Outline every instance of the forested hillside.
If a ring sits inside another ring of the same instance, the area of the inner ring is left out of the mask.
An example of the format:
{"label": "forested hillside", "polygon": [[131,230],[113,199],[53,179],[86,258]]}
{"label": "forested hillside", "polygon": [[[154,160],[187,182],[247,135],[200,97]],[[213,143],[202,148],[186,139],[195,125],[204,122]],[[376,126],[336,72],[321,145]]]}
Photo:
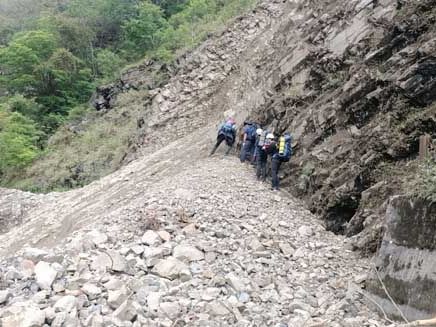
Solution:
{"label": "forested hillside", "polygon": [[51,136],[65,123],[85,117],[90,110],[88,102],[95,87],[115,79],[126,65],[145,58],[164,63],[170,62],[178,55],[196,45],[212,31],[221,26],[230,18],[251,6],[256,0],[53,0],[0,0],[0,182],[5,185],[36,159],[50,151],[47,145]]}

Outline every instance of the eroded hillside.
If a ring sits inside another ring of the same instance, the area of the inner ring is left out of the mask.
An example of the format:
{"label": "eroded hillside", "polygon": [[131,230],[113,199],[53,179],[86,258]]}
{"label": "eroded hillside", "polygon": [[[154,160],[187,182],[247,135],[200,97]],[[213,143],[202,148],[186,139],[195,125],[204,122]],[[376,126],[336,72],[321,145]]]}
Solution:
{"label": "eroded hillside", "polygon": [[[49,290],[32,300],[30,308],[46,321],[87,321],[89,326],[126,320],[126,325],[166,321],[168,327],[189,319],[189,311],[200,321],[221,321],[223,315],[230,324],[251,324],[253,316],[263,320],[259,325],[325,323],[329,326],[381,326],[381,322],[361,304],[361,289],[354,286],[364,281],[366,263],[353,254],[342,237],[327,233],[318,226],[297,230],[297,226],[316,224],[312,216],[289,194],[273,195],[263,186],[250,181],[249,172],[236,164],[235,159],[205,158],[214,141],[217,126],[226,111],[234,111],[239,123],[248,117],[279,132],[288,130],[293,134],[295,155],[284,171],[284,188],[304,200],[311,211],[324,218],[328,229],[355,237],[354,247],[373,250],[377,247],[384,204],[388,196],[402,190],[413,175],[418,138],[424,131],[434,135],[436,129],[434,100],[435,80],[434,1],[400,2],[392,0],[376,1],[306,1],[264,1],[250,13],[235,20],[227,29],[213,35],[197,49],[180,57],[173,66],[157,66],[148,62],[126,72],[118,83],[101,88],[96,98],[99,108],[106,107],[100,121],[115,120],[109,132],[116,140],[117,126],[130,126],[122,140],[129,140],[128,150],[113,143],[113,156],[99,156],[99,146],[76,153],[75,141],[87,128],[98,125],[99,119],[70,128],[68,137],[56,140],[68,155],[56,157],[29,172],[40,183],[80,185],[82,181],[96,180],[85,187],[67,192],[41,195],[2,189],[0,195],[0,221],[5,223],[0,236],[0,255],[10,258],[2,273],[8,288],[3,306],[26,301],[40,289]],[[42,287],[32,271],[39,260],[47,272],[69,283]],[[241,209],[240,205],[258,201],[261,193],[266,193],[267,216],[251,215],[250,205]],[[219,249],[223,265],[205,264],[203,255],[220,246],[222,238],[230,249]],[[192,222],[205,237],[205,243],[197,244],[181,228]],[[282,287],[291,270],[297,280],[288,299]],[[92,265],[99,250],[115,251],[110,265],[103,259]],[[190,294],[189,287],[206,286],[208,279],[214,281],[202,296]],[[130,267],[143,284],[126,287]],[[56,312],[66,312],[60,319],[49,310],[41,314],[40,297]],[[29,247],[48,247],[59,246],[53,253],[23,250]],[[297,265],[281,270],[273,262],[286,262],[291,256]],[[123,284],[99,285],[111,281],[117,272],[123,274]],[[139,240],[144,233],[154,229],[162,233],[152,239]],[[98,230],[89,235],[97,238],[80,244],[85,230]],[[233,263],[253,253],[255,263]],[[186,241],[190,247],[179,257],[176,248]],[[123,270],[114,269],[113,257],[119,255]],[[328,280],[337,292],[319,288]],[[263,277],[273,272],[276,282],[266,283]],[[313,235],[328,239],[329,243],[308,240]],[[271,303],[279,303],[268,317],[260,313],[271,309]],[[19,318],[25,315],[25,306],[16,305]],[[159,293],[145,300],[140,287],[147,292]],[[91,272],[100,268],[104,271],[94,279],[90,278]],[[144,312],[139,309],[141,303],[155,303]],[[63,174],[43,176],[50,169],[59,170]],[[10,309],[2,311],[6,318],[14,315]],[[100,180],[98,172],[108,173],[120,168]],[[270,226],[278,233],[272,236],[266,232]],[[234,238],[244,240],[244,244],[230,243]],[[165,265],[166,272],[159,271],[159,262]],[[231,212],[217,205],[221,200]],[[275,202],[287,202],[278,210]],[[337,276],[341,264],[348,267]],[[117,290],[117,300],[108,295]],[[271,223],[260,224],[270,215]],[[263,230],[250,228],[258,223]],[[170,219],[180,219],[173,227]],[[320,268],[311,272],[312,264]],[[272,264],[272,270],[262,270]]]}

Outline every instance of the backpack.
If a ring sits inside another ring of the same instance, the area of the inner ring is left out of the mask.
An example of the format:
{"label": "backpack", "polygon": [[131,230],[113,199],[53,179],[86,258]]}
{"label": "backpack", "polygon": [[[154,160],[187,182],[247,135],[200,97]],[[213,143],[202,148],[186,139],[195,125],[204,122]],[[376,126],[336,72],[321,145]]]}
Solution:
{"label": "backpack", "polygon": [[291,141],[292,139],[290,134],[289,133],[285,133],[284,135],[279,138],[277,158],[278,158],[283,162],[287,162],[289,161],[292,154],[292,150]]}
{"label": "backpack", "polygon": [[252,141],[256,139],[256,134],[257,126],[255,124],[251,124],[250,126],[249,124],[245,131],[247,135],[247,140],[251,140]]}
{"label": "backpack", "polygon": [[228,122],[226,122],[221,128],[221,132],[226,135],[232,135],[233,137],[234,128],[232,123]]}
{"label": "backpack", "polygon": [[259,147],[263,147],[266,143],[267,141],[266,136],[268,135],[269,131],[264,130],[260,136],[259,137],[258,145]]}

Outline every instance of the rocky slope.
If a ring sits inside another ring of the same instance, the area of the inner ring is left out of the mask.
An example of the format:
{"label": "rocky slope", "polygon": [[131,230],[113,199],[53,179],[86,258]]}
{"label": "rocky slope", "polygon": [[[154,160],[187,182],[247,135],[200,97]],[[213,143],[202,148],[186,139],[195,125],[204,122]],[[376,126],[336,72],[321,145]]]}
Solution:
{"label": "rocky slope", "polygon": [[[161,174],[163,166],[153,168],[159,179],[141,187],[142,191],[135,206],[118,203],[111,189],[106,190],[114,197],[106,201],[113,209],[112,215],[89,222],[86,227],[68,237],[59,246],[44,250],[28,246],[0,264],[0,320],[2,326],[195,326],[383,326],[381,319],[363,304],[362,285],[366,278],[368,262],[349,250],[345,238],[326,231],[317,219],[287,194],[269,191],[269,185],[254,182],[253,171],[231,158],[222,158],[222,153],[212,158],[180,165],[173,163],[180,170]],[[131,167],[128,174],[119,175],[117,185],[121,180],[134,179],[145,170],[133,172]],[[126,198],[126,189],[120,190],[117,199]],[[77,218],[84,214],[78,207]]]}
{"label": "rocky slope", "polygon": [[235,112],[240,123],[247,117],[279,132],[288,130],[293,134],[295,155],[290,165],[284,168],[284,185],[296,196],[304,199],[311,211],[323,217],[329,230],[354,237],[356,249],[374,251],[379,244],[382,220],[388,197],[411,187],[408,182],[413,179],[419,136],[426,132],[435,137],[436,107],[432,106],[435,92],[435,1],[355,0],[345,3],[334,0],[323,1],[264,1],[252,12],[236,20],[226,29],[212,36],[199,48],[180,57],[174,65],[163,66],[148,62],[127,71],[118,82],[101,88],[93,101],[97,109],[121,114],[106,117],[124,125],[127,117],[139,117],[136,130],[129,131],[132,136],[127,153],[99,156],[93,161],[90,151],[65,158],[75,161],[67,165],[64,157],[55,158],[49,163],[64,168],[59,176],[45,165],[32,172],[35,180],[49,180],[51,184],[79,185],[98,176],[98,171],[108,172],[141,156],[146,155],[199,128],[217,124],[226,109]]}
{"label": "rocky slope", "polygon": [[[350,235],[359,234],[354,246],[373,250],[377,245],[385,199],[400,188],[400,180],[409,177],[420,133],[435,131],[434,80],[434,1],[407,2],[401,7],[397,1],[316,1],[264,1],[252,12],[240,18],[169,68],[148,63],[128,71],[118,83],[101,89],[101,97],[95,101],[104,112],[140,110],[141,116],[121,169],[85,187],[68,192],[39,195],[0,189],[0,220],[3,224],[0,245],[2,289],[0,299],[2,324],[75,326],[80,322],[88,326],[177,325],[218,325],[225,320],[227,325],[294,326],[379,326],[384,324],[361,303],[361,290],[353,285],[362,282],[369,266],[367,261],[350,252],[342,237],[324,231],[319,221],[288,193],[271,194],[266,187],[255,183],[251,171],[241,167],[232,159],[205,159],[214,141],[216,127],[225,112],[234,111],[240,124],[247,116],[279,132],[288,129],[294,136],[295,157],[284,169],[284,188],[305,200],[310,210],[325,219],[327,229]],[[87,171],[70,167],[73,180]],[[147,72],[155,70],[162,80],[148,79]],[[107,165],[114,157],[95,165]],[[44,248],[53,250],[32,250],[28,247]],[[36,317],[30,323],[26,317]]]}

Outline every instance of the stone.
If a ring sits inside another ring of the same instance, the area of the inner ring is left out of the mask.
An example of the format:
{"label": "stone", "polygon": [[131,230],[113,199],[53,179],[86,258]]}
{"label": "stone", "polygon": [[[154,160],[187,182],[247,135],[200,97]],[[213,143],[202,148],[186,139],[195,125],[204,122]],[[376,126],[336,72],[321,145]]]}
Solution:
{"label": "stone", "polygon": [[233,273],[228,273],[230,274],[227,274],[225,279],[228,284],[237,292],[241,292],[245,290],[245,283],[238,277]]}
{"label": "stone", "polygon": [[5,304],[12,296],[12,295],[9,290],[1,290],[0,293],[0,305],[3,304]]}
{"label": "stone", "polygon": [[34,262],[38,262],[50,254],[46,251],[41,249],[35,248],[25,248],[23,252],[23,258],[30,260]]}
{"label": "stone", "polygon": [[203,260],[204,258],[204,253],[197,249],[196,247],[188,245],[179,245],[175,247],[173,251],[173,255],[176,259],[183,260],[185,259],[190,262],[191,261],[196,261]]}
{"label": "stone", "polygon": [[136,307],[133,303],[133,302],[128,300],[124,302],[113,312],[112,316],[122,321],[131,321],[137,316],[137,312]]}
{"label": "stone", "polygon": [[171,239],[171,234],[166,231],[158,231],[157,233],[162,240],[166,242],[169,242]]}
{"label": "stone", "polygon": [[252,239],[249,244],[249,248],[253,250],[254,251],[264,251],[265,249],[265,247],[260,243],[258,239]]}
{"label": "stone", "polygon": [[108,236],[104,233],[101,232],[97,230],[93,230],[93,231],[88,232],[85,237],[93,242],[96,246],[100,246],[105,243],[108,242]]}
{"label": "stone", "polygon": [[141,239],[141,242],[144,244],[151,246],[155,246],[161,243],[161,239],[160,237],[155,231],[149,230],[145,232]]}
{"label": "stone", "polygon": [[282,253],[286,256],[291,257],[294,253],[294,248],[286,242],[280,242],[279,245],[279,247]]}
{"label": "stone", "polygon": [[75,309],[77,305],[77,299],[76,297],[71,295],[61,297],[55,304],[54,307],[57,312],[61,311],[64,312],[68,313]]}
{"label": "stone", "polygon": [[132,252],[137,255],[141,255],[144,251],[144,247],[140,245],[136,245],[136,246],[131,247]]}
{"label": "stone", "polygon": [[195,224],[191,223],[192,224],[189,224],[182,229],[184,230],[182,230],[185,235],[194,235],[198,233],[198,231]]}
{"label": "stone", "polygon": [[35,278],[38,285],[41,289],[51,289],[51,287],[53,283],[57,276],[57,271],[51,267],[52,266],[48,263],[43,261],[40,261],[35,267]]}
{"label": "stone", "polygon": [[212,316],[225,316],[230,314],[230,311],[219,301],[214,301],[207,304],[207,312]]}
{"label": "stone", "polygon": [[85,283],[82,287],[83,292],[87,295],[89,300],[93,300],[100,296],[102,292],[101,288],[97,287],[95,284],[89,283]]}
{"label": "stone", "polygon": [[161,312],[165,314],[163,315],[173,320],[174,320],[179,317],[180,313],[180,308],[181,310],[179,303],[175,302],[161,302],[159,306]]}
{"label": "stone", "polygon": [[298,228],[298,233],[302,236],[306,237],[311,236],[314,234],[313,230],[310,226],[306,226],[304,225]]}
{"label": "stone", "polygon": [[106,282],[105,282],[103,286],[108,290],[117,290],[123,287],[124,285],[122,281],[118,279],[114,278],[111,278],[111,279]]}
{"label": "stone", "polygon": [[147,307],[149,311],[155,315],[157,315],[159,308],[161,296],[161,293],[159,292],[150,292],[147,297]]}
{"label": "stone", "polygon": [[93,258],[91,265],[91,270],[103,271],[109,269],[118,272],[128,272],[129,270],[128,264],[126,260],[122,255],[117,252],[112,250],[107,250],[109,251],[101,253]]}
{"label": "stone", "polygon": [[172,280],[176,279],[180,277],[182,273],[187,272],[185,271],[189,272],[189,268],[182,262],[172,257],[168,257],[170,258],[164,259],[159,261],[153,269],[152,271],[153,273],[158,275],[158,276]]}
{"label": "stone", "polygon": [[129,295],[129,293],[126,287],[122,286],[119,290],[110,290],[108,293],[108,299],[107,301],[109,306],[114,309],[118,308],[122,303],[126,301]]}
{"label": "stone", "polygon": [[32,303],[30,302],[24,302],[20,303],[17,303],[8,308],[1,313],[0,318],[0,325],[3,327],[39,327],[44,325],[45,317],[45,312],[41,310]]}

